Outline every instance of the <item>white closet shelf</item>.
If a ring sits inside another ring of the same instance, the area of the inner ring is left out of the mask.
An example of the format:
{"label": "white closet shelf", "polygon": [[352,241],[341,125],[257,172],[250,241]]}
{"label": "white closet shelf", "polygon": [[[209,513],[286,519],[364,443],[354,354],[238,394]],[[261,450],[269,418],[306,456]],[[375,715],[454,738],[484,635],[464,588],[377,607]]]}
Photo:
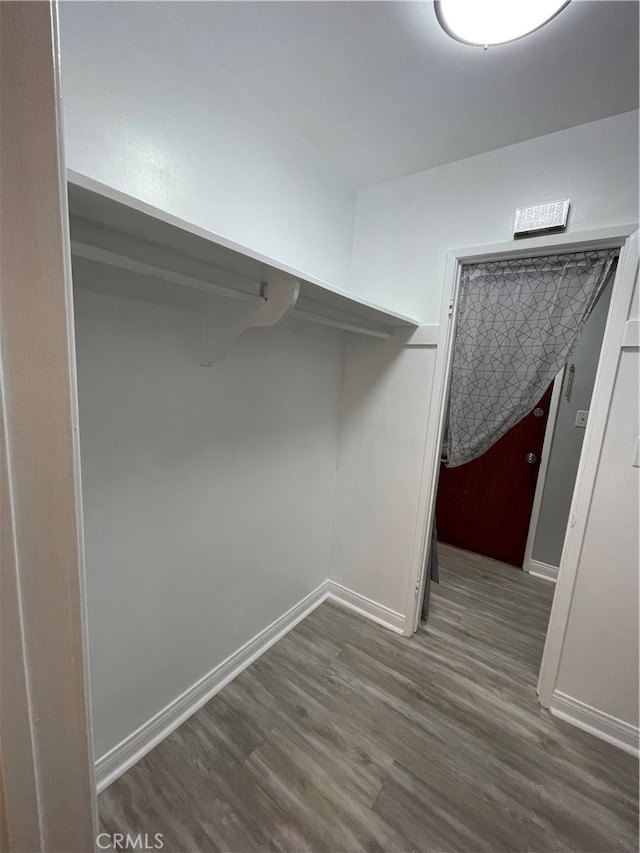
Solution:
{"label": "white closet shelf", "polygon": [[73,256],[77,258],[122,269],[129,272],[257,306],[262,311],[266,306],[269,287],[291,289],[296,281],[300,284],[295,305],[289,313],[302,319],[386,340],[401,330],[411,331],[419,325],[417,320],[389,310],[274,260],[73,171],[68,171],[69,207]]}

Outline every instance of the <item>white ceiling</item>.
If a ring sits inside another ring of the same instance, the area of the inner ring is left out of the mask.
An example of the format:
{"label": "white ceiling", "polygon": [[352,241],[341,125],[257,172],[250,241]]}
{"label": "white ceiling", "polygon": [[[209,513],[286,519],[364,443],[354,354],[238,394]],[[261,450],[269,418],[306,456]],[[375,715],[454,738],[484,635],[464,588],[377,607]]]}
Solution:
{"label": "white ceiling", "polygon": [[547,25],[520,41],[483,50],[453,41],[439,27],[431,1],[419,2],[246,2],[164,3],[160,6],[171,25],[173,37],[201,61],[223,65],[270,106],[354,187],[372,184],[636,108],[638,104],[638,3],[633,0],[575,0]]}

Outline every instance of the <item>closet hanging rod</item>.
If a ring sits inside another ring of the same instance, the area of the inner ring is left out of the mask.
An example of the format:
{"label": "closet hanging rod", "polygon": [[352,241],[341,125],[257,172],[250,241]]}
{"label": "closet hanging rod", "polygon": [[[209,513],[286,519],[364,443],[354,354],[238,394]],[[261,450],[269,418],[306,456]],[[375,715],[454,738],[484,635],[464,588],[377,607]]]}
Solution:
{"label": "closet hanging rod", "polygon": [[[109,250],[72,239],[71,246],[73,256],[120,269],[184,286],[204,292],[258,305],[266,304],[266,297],[204,280],[158,266]],[[391,339],[391,333],[322,315],[302,308],[293,308],[291,315],[306,321],[372,337],[377,339],[386,340]]]}
{"label": "closet hanging rod", "polygon": [[71,245],[72,255],[81,258],[143,275],[152,277],[205,292],[214,294],[244,302],[262,305],[267,300],[262,296],[200,279],[129,257],[125,255],[88,244],[72,240]]}
{"label": "closet hanging rod", "polygon": [[365,335],[379,339],[386,340],[391,339],[391,333],[370,328],[328,317],[308,311],[304,309],[294,307],[290,313],[290,316],[297,317],[306,321],[337,328],[342,330]]}

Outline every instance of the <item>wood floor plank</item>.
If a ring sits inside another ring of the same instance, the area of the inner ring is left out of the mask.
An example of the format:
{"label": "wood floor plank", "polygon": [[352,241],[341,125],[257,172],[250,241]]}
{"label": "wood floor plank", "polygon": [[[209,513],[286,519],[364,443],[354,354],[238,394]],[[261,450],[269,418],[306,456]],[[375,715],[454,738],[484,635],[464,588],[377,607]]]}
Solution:
{"label": "wood floor plank", "polygon": [[503,564],[440,545],[441,584],[433,585],[429,620],[413,638],[402,638],[331,602],[323,604],[99,797],[101,822],[106,832],[164,833],[167,853],[246,853],[257,850],[316,853],[369,850],[422,853],[488,851],[603,853],[638,850],[638,765],[634,758],[552,717],[536,702],[535,687],[554,586]]}
{"label": "wood floor plank", "polygon": [[336,756],[333,768],[313,754],[306,744],[287,736],[287,732],[276,731],[271,738],[253,753],[247,761],[247,766],[253,771],[256,781],[282,808],[287,810],[302,832],[308,833],[314,849],[331,851],[342,850],[398,850],[409,845],[364,801],[364,785],[354,789],[354,780],[358,772],[364,771],[362,759],[354,760],[349,756]]}

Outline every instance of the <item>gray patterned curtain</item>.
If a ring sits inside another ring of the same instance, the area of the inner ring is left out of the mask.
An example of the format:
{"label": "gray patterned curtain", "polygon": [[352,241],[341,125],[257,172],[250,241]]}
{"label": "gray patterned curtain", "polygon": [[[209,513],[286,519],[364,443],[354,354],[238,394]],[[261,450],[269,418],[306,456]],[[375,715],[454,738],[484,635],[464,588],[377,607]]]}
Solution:
{"label": "gray patterned curtain", "polygon": [[533,409],[574,349],[585,322],[615,266],[618,249],[464,265],[462,271],[445,445],[443,458],[447,467],[456,467],[479,457]]}

